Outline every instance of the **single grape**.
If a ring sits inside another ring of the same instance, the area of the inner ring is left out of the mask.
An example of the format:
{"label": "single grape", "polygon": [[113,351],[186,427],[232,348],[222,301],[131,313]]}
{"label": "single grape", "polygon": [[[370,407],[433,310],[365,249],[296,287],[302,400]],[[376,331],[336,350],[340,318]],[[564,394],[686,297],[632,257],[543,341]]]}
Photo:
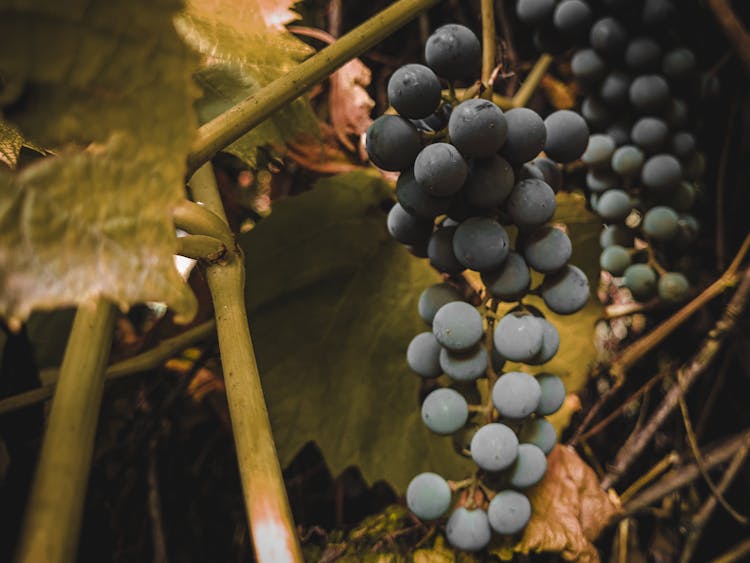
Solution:
{"label": "single grape", "polygon": [[627,66],[634,71],[643,72],[651,72],[656,71],[661,67],[662,54],[662,50],[659,44],[651,38],[647,37],[636,37],[628,44],[625,54],[625,61]]}
{"label": "single grape", "polygon": [[607,70],[607,66],[604,60],[592,49],[587,48],[576,51],[571,59],[571,70],[576,79],[581,82],[590,84],[595,83],[602,79],[605,75]]}
{"label": "single grape", "polygon": [[630,101],[634,108],[642,113],[657,113],[668,107],[671,97],[670,89],[668,83],[662,76],[654,74],[640,75],[632,81],[629,91],[629,95]]}
{"label": "single grape", "polygon": [[609,56],[618,56],[623,53],[628,43],[628,33],[624,26],[617,20],[611,17],[604,17],[595,22],[592,26],[589,33],[589,42],[594,49],[599,52]]}
{"label": "single grape", "polygon": [[686,212],[692,209],[696,201],[697,195],[697,187],[692,183],[682,181],[679,185],[665,200],[665,205],[672,208],[676,211],[681,212]]}
{"label": "single grape", "polygon": [[452,113],[449,121],[448,128],[451,143],[464,155],[468,157],[486,158],[496,153],[505,144],[507,133],[507,125],[505,117],[501,109],[491,101],[482,99],[470,99],[459,104]]}
{"label": "single grape", "polygon": [[481,45],[475,34],[467,27],[457,24],[447,24],[437,29],[428,39],[425,45],[425,59],[428,65],[440,76],[449,80],[472,78],[479,73],[481,66]]}
{"label": "single grape", "polygon": [[453,351],[459,352],[468,350],[475,346],[481,340],[483,333],[483,327],[482,318],[478,311],[471,305],[462,301],[454,301],[446,304],[438,310],[433,320],[433,332],[441,345]]}
{"label": "single grape", "polygon": [[387,228],[392,237],[401,243],[411,245],[418,244],[429,238],[432,229],[432,225],[431,221],[413,216],[406,211],[400,204],[396,203],[389,212],[387,218]]}
{"label": "single grape", "polygon": [[643,217],[642,228],[647,237],[659,241],[667,241],[672,239],[677,235],[678,227],[678,215],[674,210],[666,206],[657,206],[648,210]]}
{"label": "single grape", "polygon": [[682,247],[688,247],[693,244],[696,240],[700,231],[700,224],[694,216],[687,214],[681,214],[678,223],[679,230],[675,242]]}
{"label": "single grape", "polygon": [[652,268],[646,264],[633,264],[626,269],[624,273],[624,284],[631,292],[633,298],[639,301],[645,301],[653,297],[657,291],[657,278],[656,274]]}
{"label": "single grape", "polygon": [[630,123],[629,119],[619,119],[608,127],[607,127],[605,132],[614,140],[617,147],[620,147],[629,143],[630,141]]}
{"label": "single grape", "polygon": [[548,320],[541,318],[536,318],[543,328],[543,332],[542,345],[539,352],[531,359],[525,362],[530,365],[541,365],[551,360],[559,349],[560,343],[560,336],[558,330]]}
{"label": "single grape", "polygon": [[523,494],[513,490],[505,490],[498,493],[491,501],[488,508],[488,519],[493,530],[497,533],[503,535],[512,535],[517,533],[524,529],[530,520],[531,514],[531,504],[527,497]]}
{"label": "single grape", "polygon": [[613,245],[619,245],[625,247],[631,247],[634,243],[634,236],[633,232],[623,225],[609,225],[603,229],[600,235],[599,240],[601,248],[606,248]]}
{"label": "single grape", "polygon": [[427,252],[430,264],[436,269],[441,272],[449,274],[457,274],[461,272],[466,268],[458,261],[453,250],[453,238],[457,228],[455,227],[442,227],[433,232],[429,240],[427,247]]}
{"label": "single grape", "polygon": [[664,113],[664,119],[673,130],[684,128],[688,125],[688,117],[689,113],[687,104],[684,100],[677,98],[673,98],[668,108]]}
{"label": "single grape", "polygon": [[539,405],[536,410],[536,414],[542,416],[547,416],[553,414],[559,410],[565,401],[566,391],[564,384],[558,376],[546,372],[538,375],[536,379],[540,386],[541,390]]}
{"label": "single grape", "polygon": [[665,53],[662,63],[662,70],[667,77],[673,80],[682,80],[690,77],[695,72],[696,66],[696,58],[694,53],[688,49],[683,47],[677,48]]}
{"label": "single grape", "polygon": [[500,355],[512,361],[524,362],[532,358],[540,352],[543,342],[544,328],[537,318],[531,315],[516,315],[511,313],[501,318],[496,325],[494,329],[493,339],[495,347]]}
{"label": "single grape", "polygon": [[538,408],[541,395],[541,387],[535,378],[527,373],[519,372],[509,372],[499,377],[492,390],[492,401],[501,416],[511,419],[521,419],[530,415]]}
{"label": "single grape", "polygon": [[581,107],[581,114],[590,128],[596,130],[603,130],[607,128],[614,122],[616,115],[609,106],[596,96],[590,95],[583,100]]}
{"label": "single grape", "polygon": [[455,509],[448,520],[446,527],[446,537],[451,546],[459,550],[472,552],[481,550],[485,548],[491,539],[491,531],[487,513],[483,510],[479,508],[473,510],[469,510],[463,507],[460,507]]}
{"label": "single grape", "polygon": [[588,170],[586,177],[586,182],[587,186],[592,192],[599,193],[608,190],[618,188],[622,185],[622,181],[620,177],[608,170],[601,169],[603,170]]}
{"label": "single grape", "polygon": [[410,343],[407,349],[407,363],[412,370],[421,376],[426,378],[437,377],[443,373],[440,363],[440,353],[442,348],[432,332],[424,332],[415,336]]}
{"label": "single grape", "polygon": [[495,155],[489,158],[475,160],[466,180],[463,190],[467,203],[473,206],[484,209],[493,209],[503,204],[513,189],[515,178],[511,165],[502,157]]}
{"label": "single grape", "polygon": [[553,16],[553,21],[556,28],[564,34],[573,37],[585,36],[589,29],[593,18],[593,14],[591,9],[587,3],[582,0],[564,0],[556,6]]}
{"label": "single grape", "polygon": [[683,274],[678,272],[666,272],[659,277],[658,284],[658,294],[661,299],[670,303],[678,304],[686,300],[689,294],[690,286],[689,282]]}
{"label": "single grape", "polygon": [[446,143],[435,143],[425,147],[416,157],[414,164],[414,175],[416,180],[429,194],[439,197],[449,196],[460,190],[466,179],[468,172],[468,166],[458,151],[453,145]]}
{"label": "single grape", "polygon": [[528,25],[535,27],[544,23],[552,18],[555,7],[555,0],[518,0],[516,7],[516,12],[519,20]]}
{"label": "single grape", "polygon": [[506,210],[515,224],[523,228],[531,228],[541,225],[551,219],[554,213],[556,205],[555,194],[551,187],[542,180],[531,179],[521,181],[515,186],[506,203]]}
{"label": "single grape", "polygon": [[406,500],[408,508],[414,515],[423,520],[435,520],[444,515],[450,507],[451,497],[451,490],[446,480],[436,473],[424,472],[414,477],[408,485],[406,493]]}
{"label": "single grape", "polygon": [[503,301],[516,301],[522,298],[528,291],[530,284],[530,274],[528,266],[522,256],[514,252],[510,252],[505,262],[497,270],[489,272],[482,272],[481,277],[482,281],[491,295]]}
{"label": "single grape", "polygon": [[448,388],[439,388],[429,393],[423,402],[421,412],[424,424],[433,432],[444,435],[451,434],[464,426],[468,418],[468,405],[463,396],[455,390]]}
{"label": "single grape", "polygon": [[587,148],[581,158],[584,163],[591,168],[605,168],[609,166],[611,159],[616,147],[615,142],[612,138],[607,135],[601,134],[595,134],[590,136]]}
{"label": "single grape", "polygon": [[402,172],[399,176],[396,186],[396,193],[398,201],[405,211],[415,216],[427,219],[432,219],[447,212],[452,202],[452,197],[435,197],[426,192],[416,180],[414,176],[413,171],[410,169]]}
{"label": "single grape", "polygon": [[645,162],[641,174],[641,180],[645,187],[659,193],[665,193],[672,190],[677,187],[683,178],[681,163],[674,156],[667,154],[658,154],[650,158]]}
{"label": "single grape", "polygon": [[480,345],[478,345],[466,352],[456,353],[444,348],[439,353],[439,364],[442,372],[457,381],[472,381],[486,374],[489,360],[486,349]]}
{"label": "single grape", "polygon": [[542,172],[544,181],[552,188],[553,192],[557,193],[563,185],[563,177],[562,172],[558,164],[549,158],[541,157],[534,160],[532,164]]}
{"label": "single grape", "polygon": [[515,433],[506,425],[499,423],[491,423],[483,426],[475,433],[471,441],[470,449],[472,457],[477,466],[486,471],[499,471],[508,467],[516,460],[519,442]]}
{"label": "single grape", "polygon": [[613,189],[602,193],[598,201],[596,208],[597,213],[606,221],[613,222],[619,222],[625,219],[632,211],[633,207],[629,194],[623,190]]}
{"label": "single grape", "polygon": [[391,115],[381,115],[369,127],[366,134],[366,149],[371,160],[379,168],[390,171],[400,171],[411,167],[422,147],[419,133],[412,123],[402,117]]}
{"label": "single grape", "polygon": [[506,140],[501,153],[510,163],[519,164],[532,160],[543,150],[546,141],[547,133],[543,119],[535,111],[522,107],[509,110],[504,114],[507,126]]}
{"label": "single grape", "polygon": [[690,158],[694,153],[696,151],[697,143],[694,135],[685,131],[678,131],[671,137],[670,144],[671,151],[675,156],[684,161]]}
{"label": "single grape", "polygon": [[684,178],[691,181],[697,181],[702,179],[706,171],[706,160],[705,155],[701,152],[695,152],[685,165]]}
{"label": "single grape", "polygon": [[542,297],[547,307],[557,314],[568,315],[577,312],[585,306],[589,297],[589,285],[588,280],[582,270],[570,264],[557,272],[545,276],[541,290]]}
{"label": "single grape", "polygon": [[666,144],[669,134],[669,128],[666,122],[662,119],[651,117],[644,117],[635,122],[631,131],[631,138],[634,144],[641,148],[644,152],[652,154],[661,150]]}
{"label": "single grape", "polygon": [[436,111],[441,101],[441,85],[433,70],[426,66],[419,64],[407,64],[396,70],[391,77],[387,85],[387,91],[388,101],[400,115],[407,118],[416,119],[426,118]]}
{"label": "single grape", "polygon": [[447,283],[440,283],[427,287],[421,294],[418,303],[418,309],[419,315],[427,324],[431,326],[435,315],[442,306],[450,302],[463,300],[461,295],[454,287]]}
{"label": "single grape", "polygon": [[642,20],[645,25],[656,27],[666,25],[669,20],[673,18],[676,13],[676,6],[669,0],[645,0],[642,12]]}
{"label": "single grape", "polygon": [[559,163],[568,163],[578,159],[585,151],[588,143],[589,129],[584,119],[578,113],[568,110],[559,110],[549,115],[544,121],[547,132],[547,137],[544,149],[548,157]]}
{"label": "single grape", "polygon": [[535,445],[543,451],[545,455],[549,454],[554,447],[557,441],[557,437],[556,432],[552,424],[544,418],[534,418],[524,422],[519,435],[519,441],[526,443],[530,443]]}
{"label": "single grape", "polygon": [[494,218],[480,217],[473,217],[461,223],[454,234],[453,241],[453,250],[458,260],[465,266],[473,270],[483,272],[495,270],[500,267],[507,258],[510,244],[508,236],[504,228]]}
{"label": "single grape", "polygon": [[523,238],[522,251],[526,263],[537,271],[543,273],[550,273],[558,270],[566,265],[572,254],[572,244],[567,234],[558,228],[546,225],[536,229]]}
{"label": "single grape", "polygon": [[631,264],[631,257],[626,248],[618,245],[611,245],[604,249],[601,254],[599,263],[602,270],[604,270],[615,276],[621,276],[624,272]]}
{"label": "single grape", "polygon": [[631,82],[630,76],[623,72],[618,70],[614,70],[607,75],[600,86],[599,91],[599,98],[606,104],[615,108],[621,108],[626,106],[629,102],[629,90]]}
{"label": "single grape", "polygon": [[518,450],[518,457],[509,472],[509,481],[511,485],[516,488],[523,489],[530,487],[540,482],[546,473],[547,465],[547,461],[544,452],[537,446],[533,444],[520,444]]}
{"label": "single grape", "polygon": [[623,145],[615,150],[612,156],[611,165],[612,170],[621,176],[628,178],[634,178],[639,177],[643,166],[645,157],[643,152],[638,147],[631,145]]}

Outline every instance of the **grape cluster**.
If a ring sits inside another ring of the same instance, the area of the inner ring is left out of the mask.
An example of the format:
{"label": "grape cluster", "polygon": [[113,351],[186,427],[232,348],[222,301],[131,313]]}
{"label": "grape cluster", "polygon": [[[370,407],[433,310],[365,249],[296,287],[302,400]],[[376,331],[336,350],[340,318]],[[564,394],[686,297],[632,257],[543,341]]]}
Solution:
{"label": "grape cluster", "polygon": [[[524,371],[502,371],[507,360],[537,367],[551,360],[560,347],[560,334],[538,309],[521,302],[528,293],[539,295],[548,309],[563,316],[579,311],[589,299],[589,283],[584,273],[569,262],[573,248],[564,228],[550,224],[556,205],[555,194],[563,182],[560,164],[580,159],[589,141],[589,130],[582,116],[572,111],[557,111],[544,119],[531,109],[517,108],[506,112],[487,99],[443,99],[441,80],[467,80],[480,69],[481,45],[472,31],[460,25],[445,25],[434,32],[425,45],[426,65],[408,64],[395,71],[387,86],[389,102],[399,115],[383,115],[374,121],[367,133],[366,146],[372,162],[382,169],[400,172],[396,188],[397,202],[388,214],[387,227],[393,237],[446,276],[445,281],[425,289],[419,299],[418,314],[431,329],[415,336],[407,348],[407,363],[419,376],[429,379],[445,376],[424,399],[421,412],[424,424],[435,434],[466,438],[466,450],[479,469],[471,488],[476,494],[465,496],[454,506],[446,525],[446,537],[455,548],[474,551],[487,546],[493,529],[499,535],[514,535],[525,527],[532,513],[529,499],[521,492],[539,482],[546,472],[547,456],[556,442],[555,430],[545,417],[559,410],[565,398],[565,386],[558,376],[545,372],[533,375]],[[450,511],[454,492],[446,479],[434,473],[421,473],[408,484],[407,505],[418,518],[434,521]],[[479,273],[484,286],[478,309],[463,297],[459,275],[468,269]],[[487,377],[490,395],[482,402],[476,381]],[[545,277],[532,289],[532,269]]]}
{"label": "grape cluster", "polygon": [[697,238],[699,223],[693,214],[705,165],[704,156],[698,151],[695,132],[688,130],[689,97],[707,89],[697,70],[696,56],[691,50],[673,43],[672,35],[665,32],[678,7],[670,0],[517,0],[516,11],[521,20],[534,27],[537,47],[554,53],[575,45],[571,61],[571,71],[586,92],[581,111],[592,132],[581,161],[589,168],[586,180],[591,207],[607,225],[600,238],[601,248],[600,267],[621,280],[637,301],[644,301],[658,296],[664,303],[677,304],[689,297],[690,283],[676,265]]}

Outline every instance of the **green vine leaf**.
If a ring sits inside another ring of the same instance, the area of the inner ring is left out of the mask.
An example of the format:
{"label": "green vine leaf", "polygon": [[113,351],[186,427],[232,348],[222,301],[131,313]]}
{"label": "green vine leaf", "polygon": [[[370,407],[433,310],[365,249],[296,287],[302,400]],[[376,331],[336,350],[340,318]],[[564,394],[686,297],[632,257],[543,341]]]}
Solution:
{"label": "green vine leaf", "polygon": [[239,240],[247,258],[247,303],[264,389],[282,465],[288,464],[306,442],[316,441],[333,475],[355,464],[368,482],[383,479],[402,493],[413,476],[421,471],[436,471],[450,479],[463,479],[472,465],[453,451],[451,438],[432,435],[422,423],[419,405],[420,378],[409,371],[405,361],[406,346],[414,335],[428,329],[417,315],[417,302],[421,289],[440,279],[424,260],[416,259],[390,238],[385,228],[387,203],[392,202],[392,191],[377,177],[364,172],[354,172],[321,181],[310,192],[276,203],[273,214]]}
{"label": "green vine leaf", "polygon": [[0,35],[11,48],[0,49],[0,74],[3,78],[0,105],[5,117],[28,142],[55,149],[55,155],[35,162],[14,173],[3,171],[0,178],[0,315],[23,321],[33,309],[80,304],[102,294],[123,306],[149,300],[166,301],[182,319],[191,318],[198,305],[174,266],[173,255],[177,246],[170,210],[184,195],[185,160],[196,126],[193,104],[197,91],[191,79],[199,61],[175,30],[173,19],[183,4],[178,0],[139,1],[121,0],[63,3],[47,0],[0,1]]}
{"label": "green vine leaf", "polygon": [[[266,0],[191,0],[177,21],[177,26],[187,42],[203,55],[203,64],[194,77],[204,93],[195,103],[201,124],[209,121],[285,73],[311,54],[311,48],[280,27],[294,15],[287,10],[275,8]],[[223,150],[256,167],[259,147],[268,147],[283,153],[287,144],[299,134],[317,131],[317,122],[308,100],[300,98],[274,114],[257,127]]]}

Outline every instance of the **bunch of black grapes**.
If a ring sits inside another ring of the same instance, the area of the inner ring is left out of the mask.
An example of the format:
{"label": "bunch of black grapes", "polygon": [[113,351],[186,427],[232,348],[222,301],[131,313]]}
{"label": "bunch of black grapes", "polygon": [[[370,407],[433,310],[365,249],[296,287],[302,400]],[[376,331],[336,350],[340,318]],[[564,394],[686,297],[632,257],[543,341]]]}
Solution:
{"label": "bunch of black grapes", "polygon": [[671,0],[517,0],[516,9],[519,19],[535,27],[535,41],[538,48],[554,53],[576,46],[571,61],[572,72],[586,93],[580,111],[593,132],[582,160],[589,168],[587,179],[591,207],[608,225],[601,235],[601,268],[621,280],[637,301],[647,301],[657,296],[667,304],[680,304],[690,295],[690,284],[679,265],[698,237],[699,223],[693,214],[699,195],[705,167],[704,155],[698,150],[695,130],[690,129],[690,102],[716,90],[716,84],[698,73],[695,53],[675,42],[675,34],[668,32],[678,7]]}
{"label": "bunch of black grapes", "polygon": [[[529,500],[522,491],[541,481],[547,469],[546,457],[556,442],[555,430],[544,417],[558,411],[566,396],[562,380],[552,373],[502,372],[506,360],[539,367],[552,359],[560,346],[560,334],[538,309],[521,302],[528,293],[540,295],[548,309],[563,316],[579,311],[589,299],[589,283],[582,270],[568,263],[573,246],[564,229],[549,224],[557,206],[555,194],[563,181],[559,164],[579,159],[589,143],[589,129],[580,114],[560,110],[544,119],[525,107],[504,112],[489,99],[444,97],[442,81],[469,81],[479,73],[481,45],[472,31],[460,25],[445,25],[434,32],[425,45],[426,65],[408,64],[395,71],[387,86],[389,102],[399,115],[382,115],[368,129],[366,144],[372,162],[382,169],[400,172],[396,191],[398,201],[388,214],[387,227],[392,236],[445,275],[445,282],[426,288],[419,299],[419,315],[431,329],[415,336],[407,348],[407,363],[422,378],[441,378],[422,404],[422,419],[428,428],[439,435],[457,434],[466,440],[466,450],[480,470],[465,488],[473,492],[454,501],[452,494],[463,488],[434,473],[422,473],[412,480],[406,493],[408,507],[419,519],[437,520],[451,511],[446,528],[447,539],[455,548],[474,551],[486,547],[493,533],[511,536],[523,530],[532,514]],[[479,272],[485,288],[478,308],[467,302],[460,290],[461,273],[467,269]],[[488,377],[490,397],[479,401],[478,379]],[[545,276],[533,290],[531,268]]]}

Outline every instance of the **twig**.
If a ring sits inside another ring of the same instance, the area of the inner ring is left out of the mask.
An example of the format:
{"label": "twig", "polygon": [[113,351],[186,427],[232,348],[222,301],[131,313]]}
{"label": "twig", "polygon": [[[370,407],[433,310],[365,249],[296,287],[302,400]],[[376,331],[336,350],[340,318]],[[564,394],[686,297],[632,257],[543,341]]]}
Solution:
{"label": "twig", "polygon": [[[662,498],[687,485],[700,476],[700,470],[695,462],[681,467],[678,471],[671,472],[656,483],[624,504],[621,517],[629,517],[645,509]],[[750,446],[750,429],[747,429],[720,444],[707,450],[703,457],[705,468],[709,470],[730,459],[741,449]]]}
{"label": "twig", "polygon": [[694,299],[657,327],[650,333],[629,346],[619,354],[610,367],[610,372],[616,379],[621,379],[634,364],[658,345],[673,332],[690,318],[696,312],[716,297],[720,295],[728,288],[736,284],[737,280],[737,272],[750,247],[750,234],[748,234],[733,261],[723,275]]}
{"label": "twig", "polygon": [[747,539],[740,542],[719,557],[712,560],[711,563],[733,563],[744,560],[746,556],[750,555],[750,539]]}
{"label": "twig", "polygon": [[727,376],[732,361],[736,353],[737,345],[735,338],[729,346],[722,362],[717,371],[716,375],[713,379],[711,390],[702,405],[699,421],[696,426],[696,435],[699,440],[703,435],[709,423],[714,406],[718,398]]}
{"label": "twig", "polygon": [[534,65],[516,94],[512,98],[513,107],[525,107],[536,90],[547,71],[553,60],[551,56],[547,54],[542,54]]}
{"label": "twig", "polygon": [[341,33],[342,11],[342,0],[329,0],[327,9],[328,27],[329,34],[337,38]]}
{"label": "twig", "polygon": [[197,260],[203,259],[210,261],[218,261],[225,255],[227,248],[220,240],[210,236],[202,235],[187,235],[178,237],[177,242],[178,244],[176,254]]}
{"label": "twig", "polygon": [[[680,563],[689,563],[701,538],[703,532],[717,505],[717,497],[712,495],[705,501],[703,505],[690,521],[690,532],[686,540],[680,559]],[[723,495],[727,490],[734,480],[745,462],[750,452],[750,443],[741,448],[733,457],[718,486],[719,493]]]}
{"label": "twig", "polygon": [[496,59],[496,36],[495,29],[494,0],[481,0],[482,36],[482,60],[481,81],[487,92],[487,97],[491,98],[493,89],[492,77]]}
{"label": "twig", "polygon": [[218,152],[270,117],[273,113],[301,95],[352,58],[366,51],[414,18],[422,11],[436,4],[440,0],[399,0],[379,13],[268,85],[199,128],[187,159],[188,163],[187,177],[189,177]]}
{"label": "twig", "polygon": [[742,276],[742,282],[727,306],[721,318],[716,324],[691,362],[680,368],[676,384],[669,391],[662,402],[643,429],[631,435],[620,450],[602,483],[602,487],[606,489],[614,485],[642,452],[656,432],[678,404],[680,399],[713,362],[720,350],[727,334],[732,331],[747,305],[748,297],[750,297],[750,267]]}
{"label": "twig", "polygon": [[750,73],[750,37],[742,24],[737,18],[728,0],[709,0],[708,4],[715,18],[740,59],[745,66],[746,72]]}
{"label": "twig", "polygon": [[680,396],[679,401],[680,409],[690,448],[702,475],[713,495],[719,503],[736,521],[742,525],[746,525],[748,521],[747,517],[743,516],[733,508],[723,496],[706,469],[693,429],[686,402],[684,396]]}
{"label": "twig", "polygon": [[647,312],[657,308],[662,302],[660,299],[656,298],[646,302],[633,302],[609,305],[604,310],[604,314],[601,319],[604,320],[610,320],[643,312]]}
{"label": "twig", "polygon": [[679,461],[679,455],[675,452],[671,452],[663,458],[633,484],[620,495],[620,500],[622,504],[626,503],[640,491],[655,480],[671,467]]}
{"label": "twig", "polygon": [[[158,367],[178,352],[210,337],[215,334],[215,321],[212,319],[194,327],[176,336],[162,341],[150,350],[109,366],[105,373],[107,383],[126,376],[154,369]],[[56,383],[54,382],[37,389],[22,393],[0,400],[0,414],[4,414],[42,402],[54,394]],[[47,370],[43,380],[48,381],[57,379],[57,369]]]}
{"label": "twig", "polygon": [[216,239],[220,241],[229,249],[235,246],[234,236],[227,224],[223,222],[221,218],[205,206],[195,202],[187,200],[184,200],[177,205],[173,211],[173,220],[176,228],[180,229],[192,235],[202,235]]}

